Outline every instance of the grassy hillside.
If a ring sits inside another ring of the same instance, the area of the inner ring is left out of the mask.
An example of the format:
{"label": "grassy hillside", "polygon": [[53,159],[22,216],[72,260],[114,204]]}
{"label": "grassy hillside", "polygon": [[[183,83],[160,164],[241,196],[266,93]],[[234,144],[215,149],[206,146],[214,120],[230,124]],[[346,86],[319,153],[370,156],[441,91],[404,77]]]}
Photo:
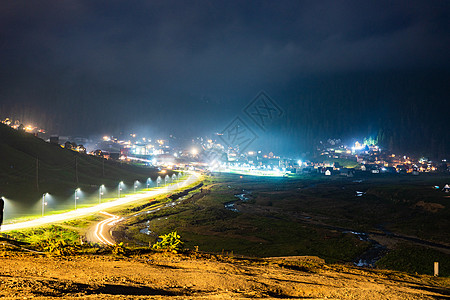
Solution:
{"label": "grassy hillside", "polygon": [[124,181],[124,193],[127,186],[132,189],[133,181],[138,180],[144,183],[150,176],[154,181],[158,175],[156,169],[132,165],[103,159],[61,148],[60,146],[48,143],[30,134],[12,129],[0,123],[0,194],[21,208],[29,208],[38,203],[44,193],[51,193],[53,203],[52,208],[63,205],[72,197],[75,189],[80,187],[85,196],[96,195],[100,185],[104,184],[111,195],[117,190],[118,181]]}

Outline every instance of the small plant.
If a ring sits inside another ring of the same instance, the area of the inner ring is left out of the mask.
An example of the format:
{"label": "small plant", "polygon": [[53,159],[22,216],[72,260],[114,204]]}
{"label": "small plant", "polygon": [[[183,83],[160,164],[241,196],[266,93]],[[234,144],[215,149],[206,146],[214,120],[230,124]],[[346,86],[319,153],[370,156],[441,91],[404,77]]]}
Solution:
{"label": "small plant", "polygon": [[181,240],[180,234],[179,236],[176,231],[158,237],[161,239],[151,247],[154,249],[162,249],[171,251],[175,253],[183,248],[183,244],[184,244]]}
{"label": "small plant", "polygon": [[76,253],[79,247],[76,245],[63,240],[50,239],[50,240],[43,242],[40,243],[41,246],[43,250],[49,252],[51,255],[62,256],[72,255]]}
{"label": "small plant", "polygon": [[80,250],[80,246],[79,242],[80,237],[76,231],[62,227],[62,226],[51,225],[46,227],[17,231],[13,231],[9,233],[9,238],[19,240],[17,241],[28,243],[37,250],[47,252],[51,255],[61,256],[72,255],[76,253]]}
{"label": "small plant", "polygon": [[129,250],[125,247],[123,242],[121,242],[112,246],[111,251],[114,255],[126,255],[128,251]]}

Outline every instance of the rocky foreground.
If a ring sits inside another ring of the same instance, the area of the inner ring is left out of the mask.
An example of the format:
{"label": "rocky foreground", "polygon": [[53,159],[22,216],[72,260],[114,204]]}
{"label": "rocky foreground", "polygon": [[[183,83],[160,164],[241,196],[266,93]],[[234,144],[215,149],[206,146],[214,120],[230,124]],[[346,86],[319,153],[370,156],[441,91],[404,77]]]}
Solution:
{"label": "rocky foreground", "polygon": [[263,298],[354,299],[450,299],[450,278],[436,278],[429,276],[410,275],[391,271],[361,269],[350,266],[324,264],[320,259],[308,257],[297,257],[258,259],[247,259],[196,253],[183,254],[157,253],[134,254],[128,257],[122,257],[110,255],[77,255],[69,257],[52,257],[41,254],[10,251],[1,251],[0,256],[0,298],[9,299],[41,299],[59,297],[67,299],[73,298],[94,299],[157,299],[169,297],[184,299],[230,299]]}

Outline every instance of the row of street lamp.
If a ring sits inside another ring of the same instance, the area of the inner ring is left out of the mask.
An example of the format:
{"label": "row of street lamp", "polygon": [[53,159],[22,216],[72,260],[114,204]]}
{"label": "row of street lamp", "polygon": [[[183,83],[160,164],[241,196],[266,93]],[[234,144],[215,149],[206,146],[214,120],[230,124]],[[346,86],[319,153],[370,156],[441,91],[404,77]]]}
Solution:
{"label": "row of street lamp", "polygon": [[[42,216],[44,216],[45,211],[45,207],[48,203],[47,201],[46,203],[46,198],[49,194],[48,193],[44,193],[42,197]],[[75,211],[77,208],[77,200],[79,200],[79,193],[82,189],[78,188],[76,190],[75,188],[74,199],[74,203]],[[104,187],[103,183],[99,188],[99,204],[101,204],[102,198],[104,194],[105,185]],[[118,185],[118,198],[122,197],[121,196],[121,191],[123,190],[122,185],[125,184],[121,180]],[[133,187],[134,189],[134,193],[136,193],[136,189],[137,189],[140,182],[137,179],[134,183]],[[160,176],[156,179],[157,188],[158,187],[162,180]],[[150,182],[152,182],[151,178],[148,178],[146,184],[147,185],[147,189],[149,188]],[[167,183],[167,179],[170,178],[167,174],[164,179],[164,185],[168,184]],[[172,176],[172,181],[177,177],[174,173]],[[179,176],[181,176],[181,173],[179,173]]]}

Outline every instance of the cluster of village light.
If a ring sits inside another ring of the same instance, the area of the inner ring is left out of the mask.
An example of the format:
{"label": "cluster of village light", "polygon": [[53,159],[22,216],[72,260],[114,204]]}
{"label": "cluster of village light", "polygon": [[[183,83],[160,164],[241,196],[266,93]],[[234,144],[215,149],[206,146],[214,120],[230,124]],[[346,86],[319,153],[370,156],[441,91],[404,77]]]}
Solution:
{"label": "cluster of village light", "polygon": [[258,176],[262,176],[281,177],[286,175],[286,168],[273,167],[269,165],[268,166],[264,165],[260,167],[256,167],[252,165],[244,163],[242,164],[237,163],[231,164],[224,163],[217,165],[213,163],[210,165],[209,169],[215,172],[230,173],[234,173],[247,175]]}

